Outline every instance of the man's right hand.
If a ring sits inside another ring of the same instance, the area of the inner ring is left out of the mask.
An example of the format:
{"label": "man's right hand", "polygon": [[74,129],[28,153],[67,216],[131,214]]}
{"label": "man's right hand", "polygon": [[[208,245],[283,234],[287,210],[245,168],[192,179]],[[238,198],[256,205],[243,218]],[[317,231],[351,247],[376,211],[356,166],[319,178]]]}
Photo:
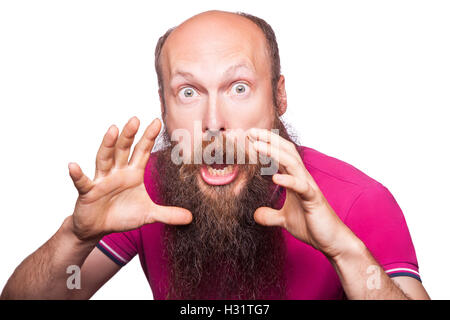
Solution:
{"label": "man's right hand", "polygon": [[137,143],[129,160],[130,150],[139,127],[139,120],[133,116],[125,126],[121,134],[116,126],[111,126],[106,133],[97,154],[95,177],[93,181],[87,177],[76,163],[69,163],[69,173],[79,194],[73,215],[73,230],[76,236],[81,240],[99,241],[106,234],[131,230],[156,221],[168,224],[189,224],[192,220],[192,215],[189,210],[181,208],[161,206],[154,203],[149,196],[144,185],[144,171],[156,138],[161,128],[161,123],[157,118],[148,126],[139,142]]}

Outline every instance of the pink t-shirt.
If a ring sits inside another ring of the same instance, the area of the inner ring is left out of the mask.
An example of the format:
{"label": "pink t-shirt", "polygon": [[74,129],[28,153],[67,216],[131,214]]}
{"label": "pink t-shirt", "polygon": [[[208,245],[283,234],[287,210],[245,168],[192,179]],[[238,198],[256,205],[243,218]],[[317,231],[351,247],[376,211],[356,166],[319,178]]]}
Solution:
{"label": "pink t-shirt", "polygon": [[[404,216],[398,204],[387,188],[351,165],[307,147],[302,146],[298,148],[306,168],[314,179],[331,206],[343,222],[360,238],[389,276],[410,276],[420,281],[416,256],[414,248]],[[287,299],[343,299],[345,296],[337,274],[328,260],[321,252],[298,240],[283,229],[287,245],[287,258],[285,268],[287,283]],[[164,299],[167,286],[167,269],[162,257],[161,233],[164,224],[154,223],[131,231],[109,234],[98,243],[97,247],[120,266],[124,266],[138,253],[141,265],[152,290],[154,299]],[[147,166],[144,180],[149,196],[157,203],[161,203],[157,191],[153,187],[152,178],[149,171],[155,157],[151,157]],[[279,201],[284,201],[284,194]]]}

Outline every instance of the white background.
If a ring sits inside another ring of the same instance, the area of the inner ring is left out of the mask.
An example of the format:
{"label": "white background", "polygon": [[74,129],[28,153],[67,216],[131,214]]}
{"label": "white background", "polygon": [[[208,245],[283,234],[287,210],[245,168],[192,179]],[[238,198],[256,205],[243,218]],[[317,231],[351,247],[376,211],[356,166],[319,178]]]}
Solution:
{"label": "white background", "polygon": [[[446,271],[450,265],[449,244],[450,209],[447,204],[450,178],[449,126],[450,90],[450,2],[443,1],[219,1],[110,1],[0,1],[0,127],[1,145],[0,170],[0,244],[1,248],[0,283],[1,289],[17,265],[51,236],[73,209],[76,193],[68,174],[67,163],[75,160],[92,177],[97,148],[106,129],[113,123],[121,127],[131,116],[137,115],[145,125],[160,114],[153,54],[156,41],[167,29],[200,12],[212,9],[247,12],[264,18],[272,25],[278,37],[283,74],[287,77],[288,110],[285,119],[295,127],[302,144],[347,162],[384,184],[392,193],[403,210],[414,242],[424,285],[433,299],[448,299],[449,278]],[[136,257],[95,295],[96,299],[149,299],[153,296]]]}

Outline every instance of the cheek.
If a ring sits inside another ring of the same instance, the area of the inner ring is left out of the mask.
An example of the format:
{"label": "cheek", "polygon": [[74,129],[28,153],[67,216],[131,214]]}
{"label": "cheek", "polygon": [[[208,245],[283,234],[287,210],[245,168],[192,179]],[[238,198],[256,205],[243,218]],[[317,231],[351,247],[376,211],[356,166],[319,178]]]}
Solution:
{"label": "cheek", "polygon": [[167,104],[166,109],[166,114],[165,119],[168,130],[174,130],[178,128],[183,128],[193,132],[194,125],[195,121],[201,121],[202,117],[202,109],[198,106],[188,106],[190,107],[175,105],[177,104]]}
{"label": "cheek", "polygon": [[227,115],[229,127],[235,129],[239,128],[245,130],[254,127],[270,129],[273,121],[274,113],[274,107],[270,100],[263,98],[256,97],[253,99],[249,99],[245,101],[234,101],[227,109]]}

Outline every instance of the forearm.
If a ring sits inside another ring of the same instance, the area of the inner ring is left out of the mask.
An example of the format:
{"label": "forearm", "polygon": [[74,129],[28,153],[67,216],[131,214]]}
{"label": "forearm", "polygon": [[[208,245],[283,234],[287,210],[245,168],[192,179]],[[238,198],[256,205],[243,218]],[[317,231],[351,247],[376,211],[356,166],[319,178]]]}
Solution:
{"label": "forearm", "polygon": [[74,265],[81,267],[86,258],[96,245],[95,241],[87,242],[80,241],[72,231],[72,216],[68,216],[64,221],[60,228],[48,241],[32,254],[25,259],[16,269],[8,281],[1,295],[1,299],[67,299],[71,297],[72,290],[67,287],[67,279],[71,275],[67,273],[67,267]]}
{"label": "forearm", "polygon": [[409,298],[403,292],[384,271],[382,267],[377,262],[369,251],[362,242],[356,238],[348,245],[348,250],[329,260],[334,267],[339,277],[344,290],[348,299],[356,299],[358,300],[367,299],[373,300],[380,299],[401,300]]}

